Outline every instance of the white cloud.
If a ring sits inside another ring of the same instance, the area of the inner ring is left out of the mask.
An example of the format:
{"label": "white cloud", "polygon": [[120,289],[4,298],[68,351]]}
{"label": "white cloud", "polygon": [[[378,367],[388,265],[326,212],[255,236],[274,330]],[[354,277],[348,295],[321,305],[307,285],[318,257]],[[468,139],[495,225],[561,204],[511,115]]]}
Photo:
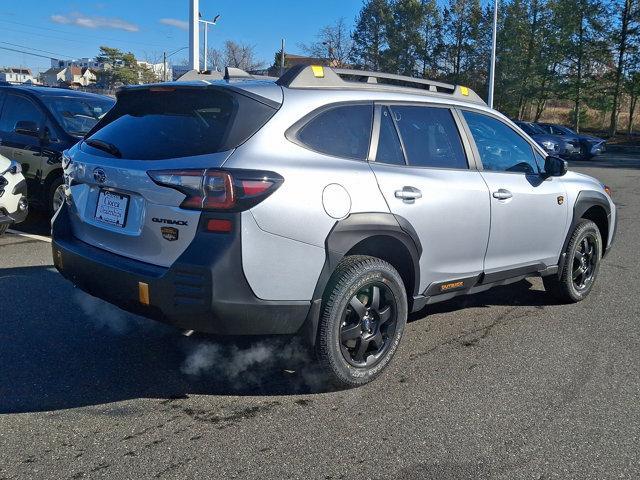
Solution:
{"label": "white cloud", "polygon": [[108,28],[122,30],[130,32],[136,32],[140,29],[137,25],[118,18],[87,15],[75,12],[67,15],[55,14],[50,17],[54,23],[63,24],[71,24],[87,28],[95,29],[100,28]]}
{"label": "white cloud", "polygon": [[163,18],[158,21],[162,24],[171,26],[184,30],[188,30],[189,28],[189,24],[187,21],[171,18]]}

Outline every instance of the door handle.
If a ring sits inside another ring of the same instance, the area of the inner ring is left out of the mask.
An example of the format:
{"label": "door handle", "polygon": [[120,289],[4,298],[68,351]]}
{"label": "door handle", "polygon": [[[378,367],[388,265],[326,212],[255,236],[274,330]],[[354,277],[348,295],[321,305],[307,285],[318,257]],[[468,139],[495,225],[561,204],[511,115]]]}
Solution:
{"label": "door handle", "polygon": [[395,197],[401,199],[406,203],[414,203],[416,199],[422,198],[422,194],[420,190],[414,187],[410,186],[405,186],[400,190],[396,190],[394,193]]}
{"label": "door handle", "polygon": [[505,189],[499,189],[498,191],[494,192],[493,192],[492,196],[497,199],[502,200],[504,200],[509,199],[513,197],[513,194],[509,191]]}

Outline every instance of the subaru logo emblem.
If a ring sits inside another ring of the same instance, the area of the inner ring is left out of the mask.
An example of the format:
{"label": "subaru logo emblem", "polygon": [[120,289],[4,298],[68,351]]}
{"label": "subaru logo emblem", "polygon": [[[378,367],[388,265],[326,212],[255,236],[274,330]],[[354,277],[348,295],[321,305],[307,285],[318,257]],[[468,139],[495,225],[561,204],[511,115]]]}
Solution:
{"label": "subaru logo emblem", "polygon": [[101,168],[99,167],[95,169],[94,170],[93,175],[94,179],[97,183],[101,184],[105,183],[106,179],[106,175],[105,171]]}

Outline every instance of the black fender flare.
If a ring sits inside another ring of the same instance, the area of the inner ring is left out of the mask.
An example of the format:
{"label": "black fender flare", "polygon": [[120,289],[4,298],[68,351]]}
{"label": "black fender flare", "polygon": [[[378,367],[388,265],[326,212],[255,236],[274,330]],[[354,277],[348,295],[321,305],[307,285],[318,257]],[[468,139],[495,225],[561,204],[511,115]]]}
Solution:
{"label": "black fender flare", "polygon": [[[573,207],[573,213],[571,223],[561,250],[561,255],[558,264],[558,276],[560,276],[566,259],[566,250],[574,230],[580,220],[587,210],[594,206],[599,206],[605,209],[609,230],[611,226],[611,207],[604,193],[588,190],[584,190],[579,192]],[[605,248],[607,243],[608,239],[604,238],[603,241]]]}
{"label": "black fender flare", "polygon": [[325,240],[326,259],[314,292],[314,299],[321,299],[329,279],[342,258],[356,245],[367,238],[384,235],[397,239],[406,247],[412,258],[414,270],[414,292],[408,292],[409,295],[418,293],[420,276],[419,262],[422,252],[422,246],[416,232],[409,222],[402,217],[389,213],[356,213],[336,222]]}

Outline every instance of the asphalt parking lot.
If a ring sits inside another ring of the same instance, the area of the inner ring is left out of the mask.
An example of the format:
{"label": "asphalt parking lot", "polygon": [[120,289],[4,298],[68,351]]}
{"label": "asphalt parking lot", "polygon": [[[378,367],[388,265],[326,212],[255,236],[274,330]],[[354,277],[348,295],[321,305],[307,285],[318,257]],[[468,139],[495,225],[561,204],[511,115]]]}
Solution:
{"label": "asphalt parking lot", "polygon": [[[613,188],[620,221],[615,248],[605,260],[590,298],[577,305],[559,305],[546,295],[538,278],[436,305],[411,320],[394,363],[378,381],[356,390],[327,392],[296,346],[265,340],[251,344],[222,342],[209,337],[181,337],[173,330],[129,315],[77,291],[53,270],[49,243],[36,237],[11,234],[0,240],[0,448],[0,478],[274,478],[541,479],[640,478],[640,157],[610,154],[593,161],[574,164],[571,168],[596,176]],[[35,216],[21,229],[34,234],[46,234],[46,220]]]}

